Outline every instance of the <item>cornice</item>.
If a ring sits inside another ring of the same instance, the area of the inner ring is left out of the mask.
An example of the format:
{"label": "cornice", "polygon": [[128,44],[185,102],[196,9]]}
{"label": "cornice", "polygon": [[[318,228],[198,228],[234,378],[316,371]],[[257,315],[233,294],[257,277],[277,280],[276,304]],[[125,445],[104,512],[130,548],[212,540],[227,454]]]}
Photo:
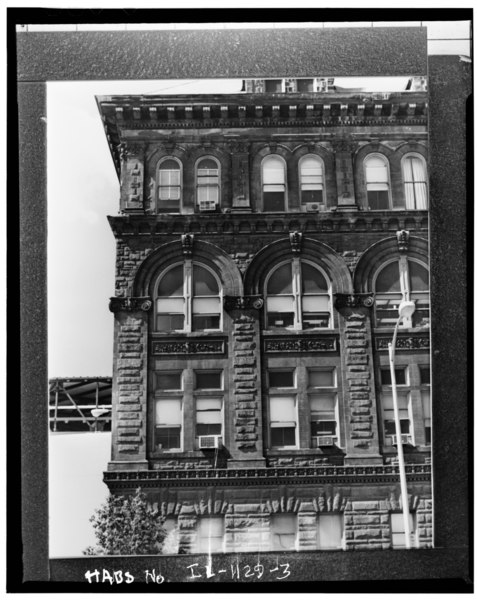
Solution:
{"label": "cornice", "polygon": [[[283,468],[232,469],[202,469],[131,471],[117,471],[105,472],[103,480],[110,488],[159,487],[195,487],[205,485],[233,487],[293,485],[314,484],[322,485],[331,484],[360,485],[394,483],[399,483],[399,470],[397,465],[364,465],[360,466],[287,467]],[[425,464],[406,465],[406,477],[409,482],[431,482],[431,465]]]}

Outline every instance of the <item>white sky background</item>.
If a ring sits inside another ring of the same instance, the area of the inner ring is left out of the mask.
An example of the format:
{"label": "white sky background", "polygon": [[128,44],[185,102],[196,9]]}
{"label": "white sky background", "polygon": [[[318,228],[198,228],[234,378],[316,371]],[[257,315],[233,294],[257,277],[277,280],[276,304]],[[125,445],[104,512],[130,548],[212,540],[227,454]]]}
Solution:
{"label": "white sky background", "polygon": [[[119,214],[119,184],[94,95],[132,94],[233,93],[241,91],[242,80],[217,80],[189,80],[86,82],[52,82],[47,84],[48,228],[48,350],[49,377],[87,376],[110,376],[112,372],[113,317],[108,308],[109,298],[114,295],[115,257],[115,240],[106,216]],[[404,88],[408,78],[384,78],[368,79],[334,78],[337,85],[358,87],[366,83],[375,91]]]}

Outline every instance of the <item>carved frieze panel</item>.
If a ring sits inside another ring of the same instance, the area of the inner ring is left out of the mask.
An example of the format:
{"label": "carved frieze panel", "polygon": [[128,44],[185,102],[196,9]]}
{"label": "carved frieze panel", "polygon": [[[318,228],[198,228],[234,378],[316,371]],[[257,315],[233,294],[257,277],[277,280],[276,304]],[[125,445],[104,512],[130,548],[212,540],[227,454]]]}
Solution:
{"label": "carved frieze panel", "polygon": [[[398,336],[396,343],[396,350],[407,350],[411,351],[416,350],[430,350],[430,339],[428,335],[418,335],[416,336]],[[388,350],[388,346],[392,341],[392,336],[376,337],[376,350]]]}
{"label": "carved frieze panel", "polygon": [[310,337],[279,338],[275,338],[265,339],[264,346],[265,352],[275,353],[292,352],[304,353],[327,352],[336,352],[338,348],[338,342],[337,337],[326,336],[316,337]]}
{"label": "carved frieze panel", "polygon": [[152,342],[152,355],[184,355],[221,354],[225,354],[225,340],[214,340],[199,339],[195,340],[158,340]]}

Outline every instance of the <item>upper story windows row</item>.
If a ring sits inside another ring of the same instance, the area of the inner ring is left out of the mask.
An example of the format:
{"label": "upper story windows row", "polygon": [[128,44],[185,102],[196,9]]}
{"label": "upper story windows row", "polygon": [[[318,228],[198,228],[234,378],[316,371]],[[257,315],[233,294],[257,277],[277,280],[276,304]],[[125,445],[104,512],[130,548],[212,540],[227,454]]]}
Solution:
{"label": "upper story windows row", "polygon": [[[248,205],[247,177],[244,171],[244,162],[234,176],[238,179],[233,185],[234,189],[242,188],[242,207],[248,206],[264,212],[315,211],[336,206],[339,193],[344,187],[352,205],[355,195],[359,207],[370,210],[425,210],[428,206],[428,183],[425,157],[416,152],[408,152],[401,157],[398,164],[383,153],[371,152],[355,163],[354,172],[345,169],[338,158],[335,163],[315,153],[305,154],[292,163],[279,153],[266,154],[252,169],[251,201]],[[166,156],[157,163],[155,191],[152,198],[157,213],[178,213],[184,211],[206,212],[223,210],[231,207],[228,197],[231,186],[230,177],[217,157],[211,155],[199,158],[191,165],[185,165],[177,156]]]}

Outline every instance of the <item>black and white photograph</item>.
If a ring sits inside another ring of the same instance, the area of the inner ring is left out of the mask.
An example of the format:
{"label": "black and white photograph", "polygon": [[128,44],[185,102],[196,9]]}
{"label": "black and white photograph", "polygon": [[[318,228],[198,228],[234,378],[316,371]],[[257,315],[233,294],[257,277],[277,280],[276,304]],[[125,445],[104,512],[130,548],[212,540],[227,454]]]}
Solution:
{"label": "black and white photograph", "polygon": [[[9,505],[15,496],[20,527],[7,524],[8,547],[22,546],[8,557],[7,591],[193,593],[400,592],[472,592],[472,390],[469,228],[472,224],[472,10],[266,10],[152,11],[23,10],[8,8],[15,63],[9,67],[17,97],[18,153],[21,402],[7,417]],[[22,473],[13,473],[14,457],[21,451]]]}

